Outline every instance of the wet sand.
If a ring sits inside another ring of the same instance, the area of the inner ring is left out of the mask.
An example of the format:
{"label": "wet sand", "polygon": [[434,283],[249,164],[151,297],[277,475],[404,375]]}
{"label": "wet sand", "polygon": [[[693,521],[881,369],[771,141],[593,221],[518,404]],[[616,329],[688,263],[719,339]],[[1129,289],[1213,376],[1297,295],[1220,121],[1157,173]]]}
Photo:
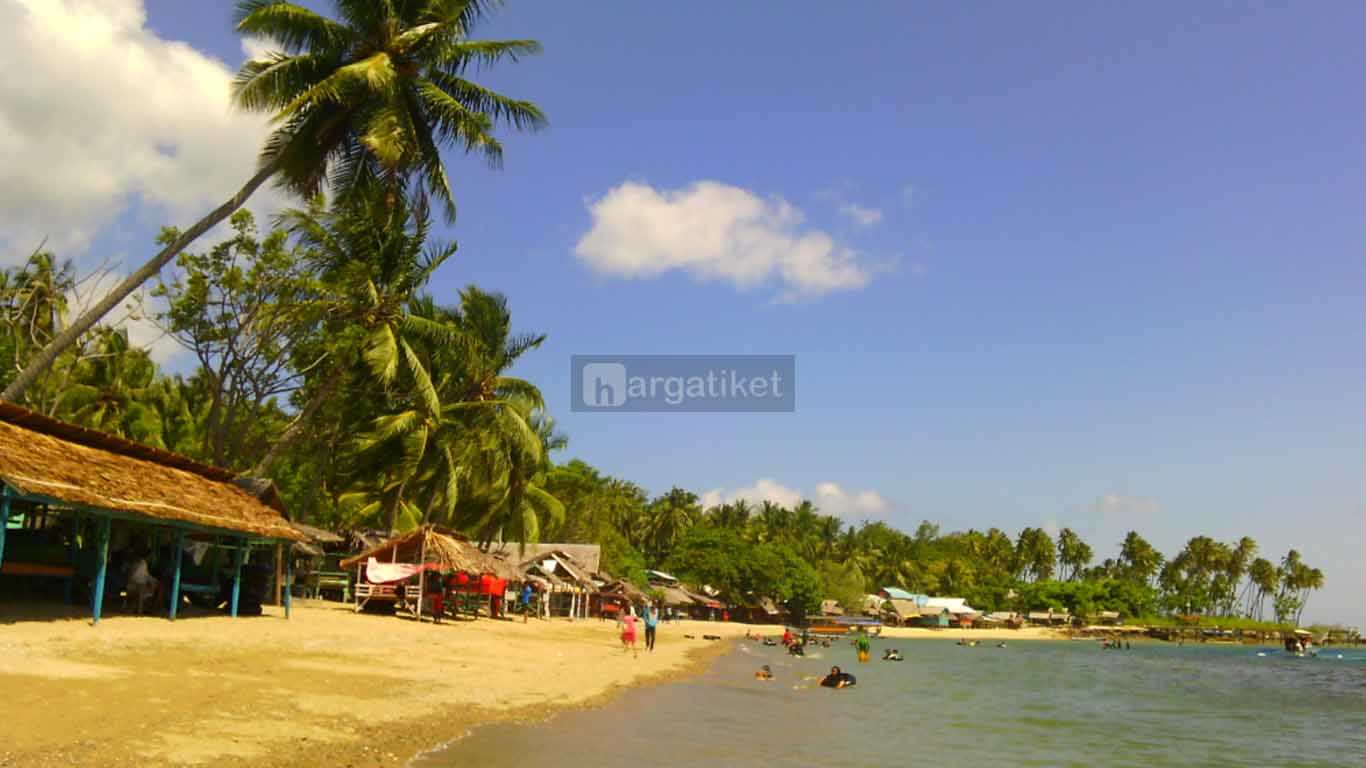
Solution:
{"label": "wet sand", "polygon": [[[234,619],[216,615],[187,616],[173,623],[161,618],[113,615],[96,628],[76,612],[30,604],[0,606],[0,766],[355,766],[400,765],[418,753],[465,734],[473,726],[506,719],[541,719],[559,709],[595,705],[627,687],[691,674],[731,645],[703,639],[704,634],[733,638],[754,630],[776,635],[782,629],[733,623],[681,622],[661,626],[656,653],[623,653],[615,623],[596,620],[466,621],[437,625],[384,615],[358,614],[337,603],[298,601],[291,621],[269,606],[265,616]],[[884,629],[884,636],[945,639],[960,636],[963,630]],[[973,630],[972,637],[1026,639],[1042,631]],[[34,610],[53,611],[47,620],[31,620]]]}

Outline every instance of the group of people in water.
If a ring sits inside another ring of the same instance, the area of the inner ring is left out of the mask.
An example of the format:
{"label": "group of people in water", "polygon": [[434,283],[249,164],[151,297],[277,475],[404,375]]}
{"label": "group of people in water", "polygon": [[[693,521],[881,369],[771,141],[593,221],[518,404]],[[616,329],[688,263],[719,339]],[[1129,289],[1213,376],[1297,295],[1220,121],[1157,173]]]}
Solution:
{"label": "group of people in water", "polygon": [[[791,629],[786,628],[781,638],[777,639],[747,632],[746,639],[761,642],[766,646],[775,647],[782,644],[791,656],[805,656],[805,645],[818,645],[829,649],[833,644],[828,637],[814,638],[803,632],[800,637],[793,634]],[[829,673],[819,678],[818,685],[827,688],[847,688],[857,684],[856,676],[842,670],[839,666],[833,666]],[[869,661],[871,652],[871,640],[867,632],[857,632],[851,640],[861,663]],[[770,665],[766,664],[754,673],[755,679],[768,681],[776,678]],[[904,658],[898,649],[890,648],[884,650],[880,660],[887,661],[903,661]]]}

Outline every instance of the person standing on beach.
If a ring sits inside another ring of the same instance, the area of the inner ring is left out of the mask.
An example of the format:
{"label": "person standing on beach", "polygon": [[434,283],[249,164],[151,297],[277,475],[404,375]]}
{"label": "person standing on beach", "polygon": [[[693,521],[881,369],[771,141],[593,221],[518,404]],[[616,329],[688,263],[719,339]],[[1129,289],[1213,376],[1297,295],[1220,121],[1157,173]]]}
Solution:
{"label": "person standing on beach", "polygon": [[634,655],[638,657],[638,650],[636,646],[636,624],[637,618],[633,612],[628,612],[620,618],[623,626],[621,638],[623,649],[632,651]]}
{"label": "person standing on beach", "polygon": [[655,644],[657,628],[659,621],[659,608],[654,604],[649,604],[646,608],[644,616],[645,634],[645,643],[648,652],[653,652]]}

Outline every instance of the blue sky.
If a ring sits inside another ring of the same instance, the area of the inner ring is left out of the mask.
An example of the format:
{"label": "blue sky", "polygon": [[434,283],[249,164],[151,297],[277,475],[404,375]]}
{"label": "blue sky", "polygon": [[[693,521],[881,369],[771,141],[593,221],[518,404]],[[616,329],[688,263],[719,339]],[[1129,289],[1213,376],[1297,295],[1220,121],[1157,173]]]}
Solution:
{"label": "blue sky", "polygon": [[[1362,244],[1366,48],[1359,45],[1366,7],[1354,3],[1278,4],[1051,4],[1049,14],[1020,3],[921,4],[553,2],[516,1],[484,27],[481,36],[539,38],[545,54],[485,75],[483,82],[542,104],[552,124],[543,134],[506,137],[506,168],[493,173],[471,159],[451,158],[460,218],[442,234],[459,241],[460,254],[437,275],[432,291],[447,300],[468,282],[508,294],[518,326],[550,335],[517,373],[540,383],[577,456],[658,493],[673,485],[728,495],[819,494],[854,521],[870,513],[909,528],[923,518],[951,528],[1073,526],[1105,557],[1131,527],[1169,553],[1200,532],[1226,540],[1251,534],[1274,560],[1292,545],[1327,573],[1328,589],[1311,600],[1310,616],[1366,622],[1358,544],[1366,537],[1366,489],[1360,469],[1366,426],[1366,264]],[[743,353],[796,354],[799,376],[796,414],[710,415],[569,413],[570,354]],[[760,206],[749,223],[778,246],[778,256],[723,252],[701,267],[687,247],[650,249],[619,230],[606,256],[575,254],[580,239],[624,210],[602,203],[626,184],[655,196],[652,221],[697,228],[737,221],[733,202]],[[146,0],[145,36],[184,43],[234,69],[244,50],[230,29],[230,2]],[[138,255],[170,203],[133,193],[96,233],[71,247],[87,254]],[[783,276],[783,243],[820,242],[853,279]],[[757,284],[739,284],[732,257],[777,258]],[[623,277],[629,259],[653,259],[654,277]]]}

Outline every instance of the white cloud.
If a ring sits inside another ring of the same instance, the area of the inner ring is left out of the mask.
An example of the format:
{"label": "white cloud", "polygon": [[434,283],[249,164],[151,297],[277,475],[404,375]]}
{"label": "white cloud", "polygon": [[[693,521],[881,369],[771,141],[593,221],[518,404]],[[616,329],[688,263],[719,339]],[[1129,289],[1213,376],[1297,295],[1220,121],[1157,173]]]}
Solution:
{"label": "white cloud", "polygon": [[1109,493],[1101,496],[1096,499],[1093,505],[1094,512],[1101,515],[1114,516],[1146,516],[1155,514],[1160,511],[1160,505],[1154,500],[1146,498]]}
{"label": "white cloud", "polygon": [[276,51],[277,47],[268,41],[260,38],[252,37],[245,37],[240,41],[241,49],[246,60],[250,60],[265,59],[270,54]]}
{"label": "white cloud", "polygon": [[833,482],[825,482],[817,485],[815,503],[825,514],[831,514],[844,518],[864,518],[882,515],[889,509],[889,503],[880,495],[873,490],[847,491]]}
{"label": "white cloud", "polygon": [[703,507],[708,508],[722,504],[742,500],[754,504],[770,501],[790,508],[799,504],[803,497],[798,490],[784,486],[771,478],[761,478],[751,486],[727,491],[715,489],[703,494],[701,500]]}
{"label": "white cloud", "polygon": [[755,504],[771,501],[792,509],[804,499],[810,499],[821,513],[848,519],[861,519],[883,515],[891,505],[877,492],[869,490],[854,491],[845,489],[833,482],[826,481],[817,484],[813,494],[804,494],[800,490],[786,486],[770,478],[760,478],[753,485],[732,490],[714,489],[703,494],[700,499],[703,507],[708,508],[740,500]]}
{"label": "white cloud", "polygon": [[0,4],[0,64],[13,75],[0,81],[0,261],[15,263],[44,237],[59,257],[77,256],[97,233],[138,203],[156,220],[185,226],[236,190],[251,175],[267,124],[266,116],[236,112],[229,103],[230,70],[225,64],[181,42],[162,39],[147,27],[143,0],[12,0]]}
{"label": "white cloud", "polygon": [[821,230],[803,226],[804,214],[781,198],[763,198],[749,190],[713,181],[700,181],[680,189],[658,189],[642,183],[626,181],[587,205],[593,224],[574,247],[577,257],[599,273],[626,278],[652,278],[679,269],[702,281],[725,281],[743,290],[777,281],[784,301],[813,297],[835,291],[860,289],[868,284],[872,272],[860,262],[859,254]]}
{"label": "white cloud", "polygon": [[869,227],[881,221],[883,217],[883,213],[880,209],[864,207],[854,203],[847,203],[839,207],[839,212],[850,219],[860,227]]}

